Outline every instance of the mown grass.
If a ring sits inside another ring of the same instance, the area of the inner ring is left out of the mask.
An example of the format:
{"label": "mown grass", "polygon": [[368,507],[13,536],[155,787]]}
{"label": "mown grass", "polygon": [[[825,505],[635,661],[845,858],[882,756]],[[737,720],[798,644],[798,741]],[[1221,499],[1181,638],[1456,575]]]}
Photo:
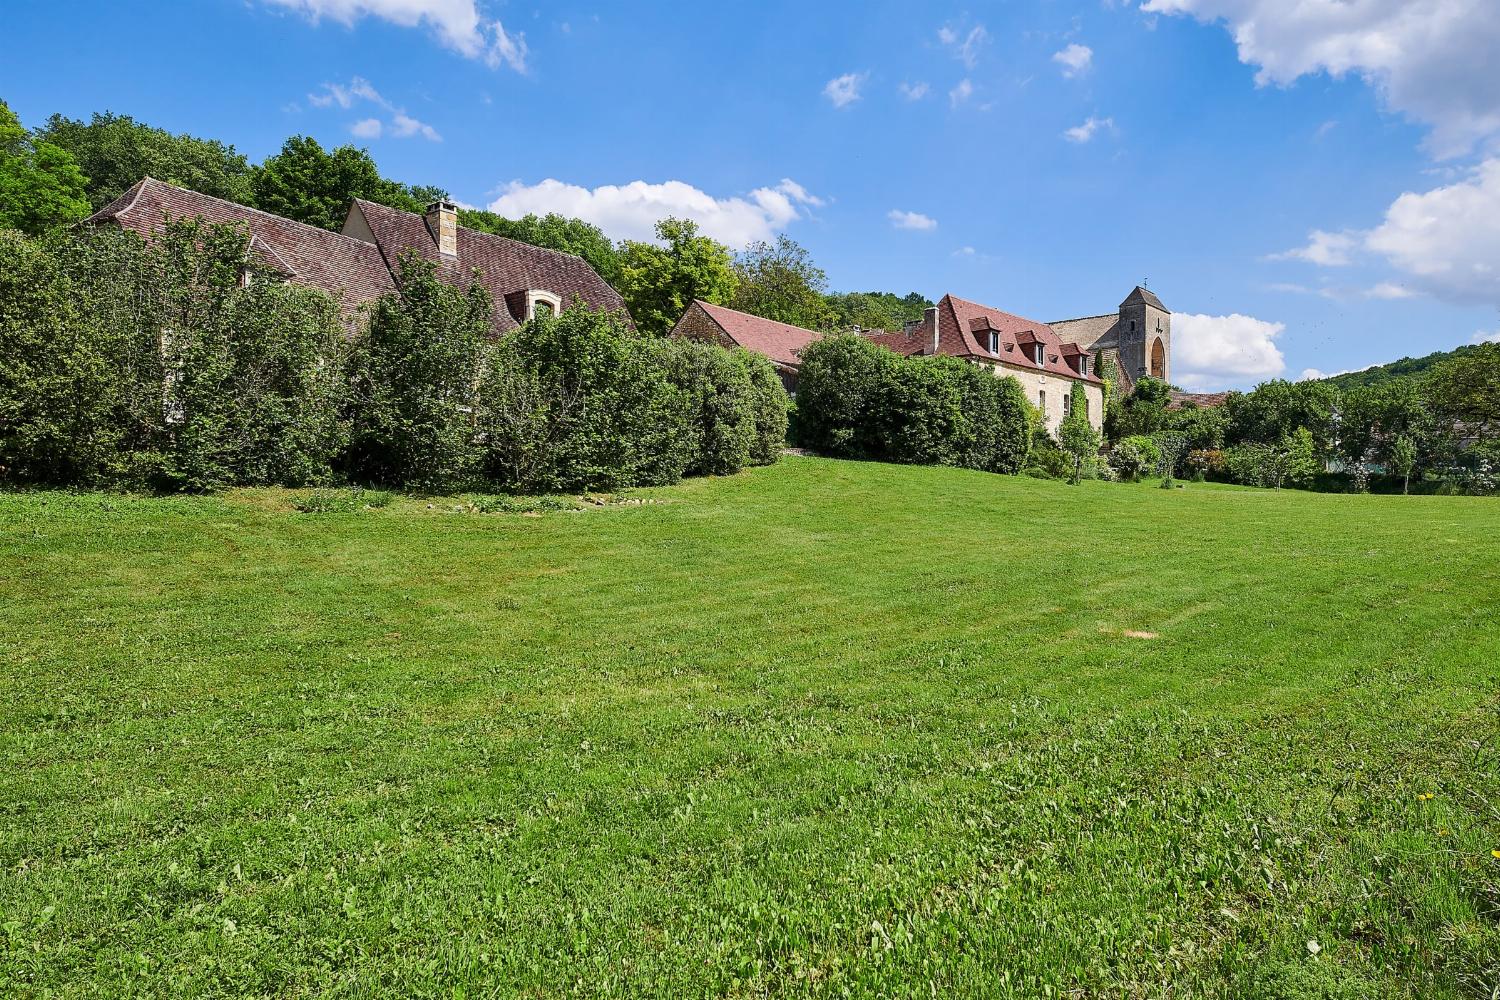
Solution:
{"label": "mown grass", "polygon": [[0,497],[0,673],[0,994],[8,996],[728,996],[1491,997],[1500,976],[1500,505],[1481,500],[1052,483],[947,470],[789,459],[776,467],[634,495],[639,504],[341,503],[269,490],[170,500],[41,493]]}

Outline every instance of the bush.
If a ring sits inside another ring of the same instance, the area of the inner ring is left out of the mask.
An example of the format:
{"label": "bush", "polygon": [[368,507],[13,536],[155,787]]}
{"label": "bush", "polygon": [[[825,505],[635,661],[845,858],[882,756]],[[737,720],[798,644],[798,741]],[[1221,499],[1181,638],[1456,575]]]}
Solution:
{"label": "bush", "polygon": [[1096,461],[1101,443],[1101,435],[1090,423],[1080,407],[1071,407],[1059,430],[1059,443],[1064,454],[1071,463],[1070,483],[1076,485]]}
{"label": "bush", "polygon": [[294,505],[300,512],[317,514],[338,513],[352,513],[367,509],[377,509],[388,506],[396,495],[390,491],[365,489],[355,487],[348,489],[316,489],[296,501]]}
{"label": "bush", "polygon": [[356,480],[443,490],[468,481],[476,471],[481,452],[475,434],[475,397],[490,320],[491,303],[482,285],[475,283],[466,293],[439,280],[435,264],[408,252],[400,264],[400,293],[390,293],[375,302],[366,332],[356,341],[352,366],[354,376],[350,404],[352,431],[346,467]]}
{"label": "bush", "polygon": [[884,366],[875,409],[867,417],[876,435],[872,454],[885,460],[909,464],[954,464],[962,449],[960,441],[966,430],[961,408],[960,378],[954,367],[967,364],[951,357],[912,357]]}
{"label": "bush", "polygon": [[965,434],[955,449],[955,464],[984,471],[1014,474],[1024,469],[1030,451],[1032,411],[1017,380],[1011,376],[997,377],[986,367],[960,362],[957,371],[959,376],[960,410],[965,426]]}
{"label": "bush", "polygon": [[1032,432],[1032,442],[1025,470],[1027,474],[1038,478],[1061,479],[1069,478],[1072,471],[1071,461],[1053,437],[1047,432],[1043,423],[1038,419]]}
{"label": "bush", "polygon": [[877,457],[878,447],[872,424],[885,383],[885,371],[903,360],[893,352],[859,336],[842,335],[818,340],[804,348],[798,378],[798,440],[800,445],[833,457],[854,458]]}
{"label": "bush", "polygon": [[780,377],[772,363],[765,356],[738,349],[734,354],[746,368],[751,388],[751,404],[755,429],[750,458],[752,464],[763,466],[773,464],[778,461],[787,444],[790,416],[790,400]]}
{"label": "bush", "polygon": [[500,487],[531,493],[550,493],[674,483],[695,463],[701,464],[702,414],[691,412],[692,397],[667,375],[681,355],[680,341],[638,339],[619,316],[571,308],[560,316],[535,319],[498,344],[481,382],[479,413],[485,472]]}
{"label": "bush", "polygon": [[1187,452],[1186,464],[1189,471],[1196,479],[1214,479],[1222,477],[1225,472],[1225,460],[1223,451],[1215,449],[1197,449]]}
{"label": "bush", "polygon": [[757,442],[757,431],[754,390],[748,370],[742,359],[718,346],[689,339],[672,339],[655,342],[654,354],[670,382],[680,391],[687,416],[689,459],[685,473],[701,475],[727,475],[741,470],[749,464]]}

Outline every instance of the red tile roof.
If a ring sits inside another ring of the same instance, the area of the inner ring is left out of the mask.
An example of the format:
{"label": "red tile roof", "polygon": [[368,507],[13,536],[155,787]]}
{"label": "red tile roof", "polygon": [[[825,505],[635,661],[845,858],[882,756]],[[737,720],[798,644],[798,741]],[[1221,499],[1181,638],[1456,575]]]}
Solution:
{"label": "red tile roof", "polygon": [[[968,358],[983,359],[1094,383],[1101,382],[1094,373],[1083,377],[1067,363],[1064,345],[1049,325],[946,294],[938,304],[938,353]],[[871,339],[903,354],[932,353],[932,329],[929,321],[925,319],[913,332],[876,334]],[[1039,366],[1027,346],[1036,343],[1044,344],[1043,363]],[[989,352],[987,333],[992,330],[998,334],[996,353]]]}
{"label": "red tile roof", "polygon": [[458,226],[458,257],[442,256],[423,216],[356,199],[349,212],[362,215],[375,242],[301,223],[178,187],[147,177],[84,222],[91,224],[113,223],[150,237],[170,218],[200,217],[211,223],[237,223],[247,226],[252,236],[246,253],[296,282],[323,289],[337,298],[349,316],[362,304],[397,289],[394,277],[402,253],[410,250],[439,263],[442,279],[466,289],[476,277],[488,290],[494,303],[492,328],[497,335],[517,328],[525,319],[526,291],[552,291],[568,306],[576,298],[591,308],[624,311],[623,299],[582,258]]}
{"label": "red tile roof", "polygon": [[801,366],[800,350],[824,335],[813,331],[698,300],[693,303],[704,311],[735,343],[744,348],[767,356],[776,364],[791,368]]}
{"label": "red tile roof", "polygon": [[1169,393],[1169,409],[1179,409],[1189,402],[1201,408],[1217,407],[1225,404],[1230,392],[1195,393],[1172,390]]}
{"label": "red tile roof", "polygon": [[301,284],[314,286],[330,293],[351,313],[358,305],[396,289],[376,247],[367,242],[178,187],[147,177],[89,218],[86,225],[111,222],[148,237],[161,229],[168,218],[200,217],[211,224],[237,223],[247,226],[252,235],[248,252],[261,262]]}

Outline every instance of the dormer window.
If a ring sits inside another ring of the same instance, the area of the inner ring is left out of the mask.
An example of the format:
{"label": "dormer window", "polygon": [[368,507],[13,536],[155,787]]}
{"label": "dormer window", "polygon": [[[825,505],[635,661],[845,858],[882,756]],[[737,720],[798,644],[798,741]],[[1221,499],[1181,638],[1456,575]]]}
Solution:
{"label": "dormer window", "polygon": [[562,305],[560,296],[546,290],[531,290],[527,292],[526,307],[526,319],[551,318],[561,313]]}
{"label": "dormer window", "polygon": [[991,330],[988,335],[988,349],[991,354],[998,354],[998,332]]}
{"label": "dormer window", "polygon": [[1045,363],[1045,346],[1041,343],[1034,344],[1034,361],[1037,366],[1044,367]]}
{"label": "dormer window", "polygon": [[1080,374],[1086,377],[1089,375],[1089,359],[1087,355],[1080,355],[1078,359],[1079,363],[1079,368]]}

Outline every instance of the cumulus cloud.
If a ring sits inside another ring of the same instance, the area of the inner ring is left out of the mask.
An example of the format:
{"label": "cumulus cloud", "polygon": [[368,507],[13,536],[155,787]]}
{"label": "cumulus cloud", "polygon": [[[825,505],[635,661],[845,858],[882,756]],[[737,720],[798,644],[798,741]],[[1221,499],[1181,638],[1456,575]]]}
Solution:
{"label": "cumulus cloud", "polygon": [[350,131],[359,138],[375,139],[387,134],[399,138],[419,136],[434,142],[442,142],[442,137],[435,128],[411,116],[404,110],[385,98],[366,80],[355,76],[349,84],[325,83],[322,90],[308,95],[308,101],[312,106],[322,108],[336,107],[347,110],[360,103],[372,104],[391,115],[389,121],[384,123],[377,118],[368,117],[351,124]]}
{"label": "cumulus cloud", "polygon": [[1065,138],[1074,143],[1088,143],[1101,130],[1114,131],[1114,124],[1112,118],[1106,118],[1090,117],[1084,122],[1077,126],[1067,129],[1063,134]]}
{"label": "cumulus cloud", "polygon": [[980,51],[990,38],[986,28],[981,24],[973,27],[966,32],[961,29],[946,25],[938,30],[939,41],[951,51],[952,55],[969,69],[973,69],[977,64]]}
{"label": "cumulus cloud", "polygon": [[1471,337],[1470,344],[1495,343],[1500,343],[1500,330],[1494,331],[1478,331]]}
{"label": "cumulus cloud", "polygon": [[1179,313],[1172,317],[1174,350],[1173,379],[1189,389],[1208,389],[1232,385],[1248,385],[1281,375],[1285,370],[1285,359],[1275,340],[1286,330],[1283,323],[1265,321],[1241,314],[1222,316]]}
{"label": "cumulus cloud", "polygon": [[1305,75],[1323,72],[1335,77],[1357,73],[1379,91],[1387,107],[1432,127],[1428,147],[1441,158],[1463,155],[1479,142],[1500,132],[1500,74],[1494,73],[1494,53],[1500,50],[1500,23],[1493,0],[1146,0],[1140,9],[1150,13],[1190,15],[1204,22],[1223,22],[1236,41],[1241,62],[1258,67],[1258,83],[1288,85]]}
{"label": "cumulus cloud", "polygon": [[974,89],[972,82],[966,78],[958,83],[949,93],[950,105],[956,107],[965,102],[972,96]]}
{"label": "cumulus cloud", "polygon": [[837,108],[842,109],[859,100],[861,96],[861,91],[868,74],[850,72],[828,81],[823,90],[823,95]]}
{"label": "cumulus cloud", "polygon": [[314,22],[327,18],[349,26],[366,17],[382,20],[404,27],[427,27],[442,44],[468,58],[481,60],[492,68],[505,65],[520,73],[526,73],[528,53],[524,33],[508,33],[499,20],[483,17],[476,0],[263,0],[263,2],[300,13]]}
{"label": "cumulus cloud", "polygon": [[909,230],[928,231],[937,229],[937,221],[921,213],[893,209],[887,215],[894,228]]}
{"label": "cumulus cloud", "polygon": [[1060,65],[1064,78],[1075,78],[1085,73],[1090,69],[1092,64],[1093,52],[1091,48],[1074,42],[1052,56],[1052,60]]}
{"label": "cumulus cloud", "polygon": [[1351,263],[1350,254],[1359,244],[1358,234],[1346,232],[1329,232],[1321,230],[1312,230],[1306,246],[1270,255],[1271,260],[1301,260],[1323,266],[1345,266]]}
{"label": "cumulus cloud", "polygon": [[1457,181],[1425,192],[1405,192],[1387,208],[1383,222],[1371,229],[1330,233],[1314,230],[1307,246],[1274,256],[1282,259],[1295,258],[1326,267],[1350,264],[1356,255],[1382,259],[1404,277],[1403,282],[1384,281],[1363,293],[1370,297],[1386,299],[1405,298],[1421,291],[1453,303],[1500,305],[1500,158],[1491,158]]}
{"label": "cumulus cloud", "polygon": [[825,202],[788,178],[773,187],[762,187],[742,196],[718,198],[679,180],[653,183],[638,180],[624,185],[606,185],[590,189],[549,178],[531,186],[517,180],[506,185],[488,209],[505,217],[518,218],[529,213],[544,214],[552,212],[594,223],[615,239],[653,240],[655,222],[670,216],[697,221],[702,232],[736,249],[758,240],[767,240]]}
{"label": "cumulus cloud", "polygon": [[910,101],[918,101],[927,96],[930,90],[930,84],[920,81],[915,83],[907,82],[902,82],[898,88],[903,97]]}

